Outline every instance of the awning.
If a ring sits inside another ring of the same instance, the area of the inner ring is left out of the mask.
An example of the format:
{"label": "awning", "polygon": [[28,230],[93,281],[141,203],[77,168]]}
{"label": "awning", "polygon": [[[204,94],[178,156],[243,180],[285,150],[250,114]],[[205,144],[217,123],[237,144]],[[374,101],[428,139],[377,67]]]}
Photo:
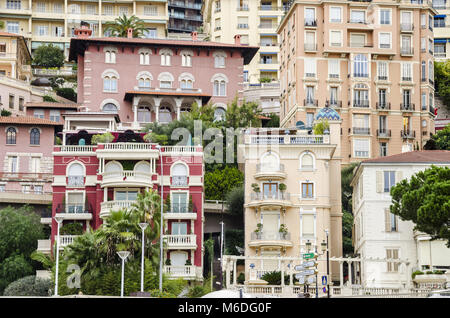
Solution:
{"label": "awning", "polygon": [[435,15],[434,18],[444,18],[447,16],[445,15]]}
{"label": "awning", "polygon": [[261,56],[262,55],[276,55],[279,53],[277,52],[259,52]]}
{"label": "awning", "polygon": [[[447,41],[447,39],[434,39],[434,43],[446,43]],[[449,41],[450,43],[450,39],[448,39]]]}
{"label": "awning", "polygon": [[260,69],[260,72],[278,72],[278,70],[276,69]]}

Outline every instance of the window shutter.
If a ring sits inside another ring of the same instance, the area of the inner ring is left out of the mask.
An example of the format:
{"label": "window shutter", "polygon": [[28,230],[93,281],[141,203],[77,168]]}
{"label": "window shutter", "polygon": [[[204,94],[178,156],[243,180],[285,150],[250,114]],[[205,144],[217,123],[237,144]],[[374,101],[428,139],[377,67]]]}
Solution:
{"label": "window shutter", "polygon": [[[387,259],[391,259],[392,257],[391,251],[392,250],[388,249],[386,251],[386,257]],[[391,268],[392,263],[388,261],[387,264],[387,270],[388,272],[392,271],[392,266]]]}
{"label": "window shutter", "polygon": [[385,230],[386,232],[390,232],[391,230],[390,214],[390,210],[387,208],[384,210],[385,214]]}
{"label": "window shutter", "polygon": [[377,171],[376,174],[376,192],[379,193],[383,192],[383,172],[381,171]]}
{"label": "window shutter", "polygon": [[[395,249],[393,250],[392,251],[392,255],[393,253],[392,258],[394,259],[398,259],[398,251],[399,250]],[[399,263],[393,263],[394,271],[396,271],[397,272],[399,267]]]}

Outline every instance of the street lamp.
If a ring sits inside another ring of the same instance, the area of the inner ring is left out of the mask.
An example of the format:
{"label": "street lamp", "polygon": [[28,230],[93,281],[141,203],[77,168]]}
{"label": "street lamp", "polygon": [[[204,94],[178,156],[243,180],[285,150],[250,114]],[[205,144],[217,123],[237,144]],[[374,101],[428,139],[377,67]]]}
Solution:
{"label": "street lamp", "polygon": [[59,256],[60,236],[60,224],[62,223],[63,219],[63,217],[58,215],[55,215],[54,219],[57,223],[57,233],[56,252],[56,262],[55,281],[55,292],[54,296],[58,296],[58,283],[59,263]]}
{"label": "street lamp", "polygon": [[129,256],[130,252],[128,251],[119,251],[117,253],[121,259],[122,261],[122,266],[121,283],[121,297],[123,297],[124,291],[124,264],[127,257]]}
{"label": "street lamp", "polygon": [[145,250],[144,244],[145,246],[144,237],[144,232],[148,225],[148,223],[139,223],[139,225],[142,231],[142,243],[141,262],[141,292],[145,291],[144,290],[144,248]]}
{"label": "street lamp", "polygon": [[162,152],[162,148],[159,144],[155,146],[157,150],[158,149],[160,156],[160,165],[161,169],[160,171],[161,189],[161,193],[160,198],[161,196],[160,211],[160,251],[159,282],[159,289],[161,293],[162,291],[162,283],[163,261],[163,185],[163,171]]}

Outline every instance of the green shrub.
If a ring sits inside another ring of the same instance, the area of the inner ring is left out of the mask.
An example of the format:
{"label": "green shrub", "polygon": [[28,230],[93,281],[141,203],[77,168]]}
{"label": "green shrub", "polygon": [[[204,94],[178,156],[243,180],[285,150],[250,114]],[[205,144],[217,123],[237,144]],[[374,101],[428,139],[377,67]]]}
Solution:
{"label": "green shrub", "polygon": [[416,272],[415,270],[412,274],[412,279],[413,279],[418,275],[423,275],[424,273],[422,271],[418,270]]}
{"label": "green shrub", "polygon": [[[279,271],[271,271],[273,272],[268,272],[264,274],[261,278],[263,280],[267,281],[269,285],[281,285],[281,272]],[[284,274],[284,280],[285,284],[289,284],[289,275]]]}
{"label": "green shrub", "polygon": [[268,77],[263,77],[259,79],[260,83],[268,83],[272,82],[272,78]]}
{"label": "green shrub", "polygon": [[155,290],[150,290],[151,297],[164,298],[176,298],[176,296],[168,292],[164,291],[160,292],[159,289],[153,289]]}
{"label": "green shrub", "polygon": [[57,95],[75,102],[77,101],[77,94],[73,88],[67,87],[63,87],[61,88],[56,88],[55,90]]}
{"label": "green shrub", "polygon": [[4,117],[8,117],[11,116],[11,112],[5,109],[3,109],[2,108],[1,113],[0,115]]}
{"label": "green shrub", "polygon": [[323,135],[325,130],[328,130],[328,132],[330,128],[328,120],[323,120],[321,121],[316,123],[313,128],[313,131],[315,135]]}
{"label": "green shrub", "polygon": [[187,297],[192,298],[197,298],[201,297],[206,294],[207,294],[207,292],[204,286],[198,285],[197,285],[190,288],[187,294]]}
{"label": "green shrub", "polygon": [[30,275],[22,278],[13,282],[8,285],[4,291],[4,296],[49,296],[49,289],[51,288],[52,284],[51,280],[47,279],[42,279],[38,278],[34,275]]}
{"label": "green shrub", "polygon": [[53,97],[49,95],[45,95],[44,97],[43,95],[43,101],[46,102],[57,102],[57,100],[53,98]]}
{"label": "green shrub", "polygon": [[64,224],[61,228],[60,233],[61,231],[61,235],[79,235],[83,234],[83,226],[81,223],[76,222],[72,223]]}
{"label": "green shrub", "polygon": [[241,272],[238,276],[237,279],[237,283],[240,284],[244,284],[245,280],[245,274]]}
{"label": "green shrub", "polygon": [[91,143],[92,145],[96,145],[100,143],[109,143],[113,141],[115,137],[109,132],[106,133],[93,135],[91,139]]}

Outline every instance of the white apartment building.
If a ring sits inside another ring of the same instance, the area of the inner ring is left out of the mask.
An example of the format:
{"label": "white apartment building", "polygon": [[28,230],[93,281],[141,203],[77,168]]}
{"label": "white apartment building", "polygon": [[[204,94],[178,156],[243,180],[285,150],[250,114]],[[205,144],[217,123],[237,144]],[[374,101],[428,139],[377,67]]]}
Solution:
{"label": "white apartment building", "polygon": [[[415,151],[363,161],[355,170],[354,176],[351,184],[353,188],[353,209],[354,217],[353,236],[355,253],[359,254],[361,259],[358,275],[362,286],[374,288],[405,288],[412,287],[411,274],[416,270],[450,270],[450,251],[443,240],[437,240],[431,241],[428,235],[414,231],[414,224],[410,221],[401,221],[398,216],[391,214],[389,209],[391,202],[390,190],[392,186],[404,179],[409,179],[413,174],[431,167],[431,165],[450,167],[450,151]],[[373,259],[398,259],[404,263],[375,260]]]}

